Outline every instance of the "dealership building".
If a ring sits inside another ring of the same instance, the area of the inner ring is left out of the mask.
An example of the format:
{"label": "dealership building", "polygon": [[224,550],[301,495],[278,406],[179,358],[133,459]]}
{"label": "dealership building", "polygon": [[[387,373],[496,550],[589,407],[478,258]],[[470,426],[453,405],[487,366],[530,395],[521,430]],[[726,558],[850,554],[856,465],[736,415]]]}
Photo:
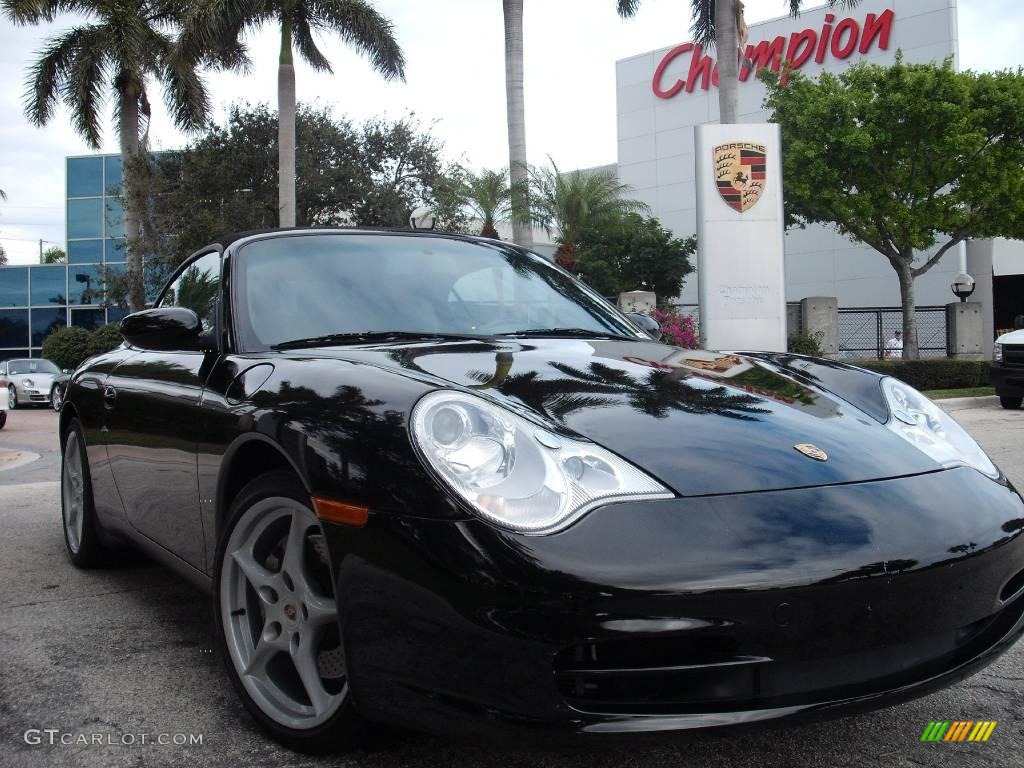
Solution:
{"label": "dealership building", "polygon": [[[694,125],[719,122],[715,51],[703,50],[699,44],[685,43],[617,61],[618,178],[633,189],[630,195],[647,203],[656,217],[680,237],[697,232]],[[760,66],[776,67],[785,59],[807,76],[840,71],[859,60],[884,65],[893,63],[899,49],[909,63],[941,63],[948,57],[958,58],[956,0],[866,0],[847,10],[823,7],[806,10],[797,18],[786,16],[749,26],[746,57]],[[840,309],[900,307],[897,276],[883,255],[817,224],[803,229],[791,229],[785,236],[786,300],[793,303],[807,297],[837,297]],[[917,305],[938,307],[955,300],[950,287],[955,275],[964,269],[978,281],[972,300],[983,302],[990,332],[1011,325],[1013,316],[1024,313],[1024,243],[998,240],[956,247],[916,282]],[[847,349],[870,347],[878,336],[887,336],[901,324],[899,311],[879,312],[878,322],[865,311],[848,325]],[[738,122],[767,122],[770,115],[761,108],[766,89],[749,66],[740,69]],[[938,353],[945,337],[945,318],[936,308],[934,331],[923,321],[920,335],[941,337],[941,343],[922,338],[922,345]],[[698,280],[691,274],[678,301],[692,306],[698,303]]]}

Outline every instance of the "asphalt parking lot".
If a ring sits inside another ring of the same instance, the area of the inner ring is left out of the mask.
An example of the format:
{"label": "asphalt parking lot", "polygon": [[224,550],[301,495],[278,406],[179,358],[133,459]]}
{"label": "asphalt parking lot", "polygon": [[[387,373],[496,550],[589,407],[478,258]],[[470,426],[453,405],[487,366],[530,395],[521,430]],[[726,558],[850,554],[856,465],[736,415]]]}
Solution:
{"label": "asphalt parking lot", "polygon": [[[944,691],[891,709],[819,723],[738,733],[686,736],[658,743],[630,742],[577,751],[535,749],[527,745],[466,744],[395,732],[382,733],[371,748],[345,755],[316,759],[282,750],[257,730],[237,700],[214,649],[209,599],[173,575],[144,561],[110,570],[82,572],[72,568],[64,553],[58,498],[59,461],[55,413],[47,410],[17,410],[0,433],[0,649],[0,766],[274,766],[342,765],[369,768],[491,766],[582,768],[613,766],[759,766],[1021,766],[1024,762],[1024,642],[977,676]],[[1024,411],[1006,412],[990,401],[980,408],[950,408],[1015,482],[1024,488]],[[988,743],[921,743],[920,736],[930,720],[997,720],[998,724]],[[39,733],[40,744],[26,743],[26,732],[56,729],[75,744],[49,746],[47,733]],[[151,744],[162,734],[201,737],[202,744]],[[77,743],[96,733],[102,744]]]}

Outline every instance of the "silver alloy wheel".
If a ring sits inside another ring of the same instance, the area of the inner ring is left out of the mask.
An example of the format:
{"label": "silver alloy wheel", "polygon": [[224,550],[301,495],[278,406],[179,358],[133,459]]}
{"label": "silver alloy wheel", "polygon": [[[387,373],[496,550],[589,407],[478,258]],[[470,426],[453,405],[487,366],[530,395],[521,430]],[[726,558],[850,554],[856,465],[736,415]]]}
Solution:
{"label": "silver alloy wheel", "polygon": [[81,545],[84,523],[85,488],[83,467],[77,432],[71,430],[65,446],[62,475],[63,518],[69,549],[77,555]]}
{"label": "silver alloy wheel", "polygon": [[16,409],[17,405],[17,397],[16,390],[13,384],[9,386],[8,393],[8,409],[12,410]]}
{"label": "silver alloy wheel", "polygon": [[348,695],[336,610],[319,522],[310,509],[287,497],[273,497],[257,502],[244,513],[232,531],[224,555],[220,578],[220,610],[229,654],[242,683],[251,698],[267,716],[283,726],[296,729],[309,729],[324,723],[337,711]]}
{"label": "silver alloy wheel", "polygon": [[53,389],[51,395],[51,405],[55,411],[60,411],[62,404],[63,397],[60,385],[53,386]]}

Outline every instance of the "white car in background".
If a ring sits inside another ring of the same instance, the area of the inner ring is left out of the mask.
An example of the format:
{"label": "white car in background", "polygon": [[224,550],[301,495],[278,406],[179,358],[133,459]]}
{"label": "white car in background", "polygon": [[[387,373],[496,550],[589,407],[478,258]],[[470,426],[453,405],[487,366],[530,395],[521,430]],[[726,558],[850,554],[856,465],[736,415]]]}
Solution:
{"label": "white car in background", "polygon": [[55,364],[48,360],[37,358],[15,358],[0,363],[0,394],[6,389],[7,408],[12,410],[22,405],[31,404],[49,405],[53,380],[62,372]]}
{"label": "white car in background", "polygon": [[1003,408],[1010,409],[1019,409],[1024,399],[1024,328],[1000,335],[996,340],[991,371],[991,379]]}

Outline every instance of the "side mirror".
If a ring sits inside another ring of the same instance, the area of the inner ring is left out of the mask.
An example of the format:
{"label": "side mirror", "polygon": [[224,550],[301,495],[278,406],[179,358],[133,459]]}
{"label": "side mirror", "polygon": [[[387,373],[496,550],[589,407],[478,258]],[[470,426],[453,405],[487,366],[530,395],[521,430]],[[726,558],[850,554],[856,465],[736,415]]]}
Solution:
{"label": "side mirror", "polygon": [[70,374],[72,373],[72,369],[66,368],[62,369],[62,371],[63,374]]}
{"label": "side mirror", "polygon": [[162,350],[189,350],[198,349],[202,325],[197,314],[192,310],[181,307],[164,307],[144,310],[126,316],[120,322],[121,334],[130,345],[145,349]]}
{"label": "side mirror", "polygon": [[660,341],[661,337],[661,328],[657,321],[645,314],[633,312],[630,312],[625,315],[651,338]]}

